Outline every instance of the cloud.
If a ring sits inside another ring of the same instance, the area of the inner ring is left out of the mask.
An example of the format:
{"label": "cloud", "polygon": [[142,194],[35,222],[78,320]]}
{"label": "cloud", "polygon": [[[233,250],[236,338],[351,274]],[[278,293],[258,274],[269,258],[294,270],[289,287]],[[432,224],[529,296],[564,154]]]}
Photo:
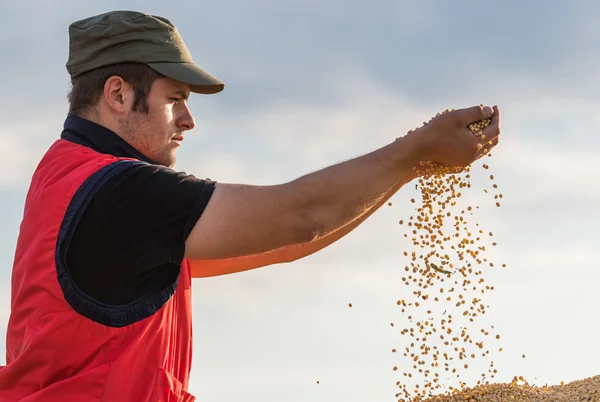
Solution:
{"label": "cloud", "polygon": [[526,141],[515,139],[506,141],[501,152],[503,157],[497,159],[497,167],[499,172],[506,174],[505,182],[510,181],[510,191],[514,193],[512,197],[524,201],[541,200],[550,198],[593,199],[597,200],[600,196],[600,187],[593,185],[600,179],[600,175],[596,168],[598,161],[598,151],[590,150],[586,152],[567,151],[550,147],[542,142]]}
{"label": "cloud", "polygon": [[[6,89],[37,94],[29,99],[40,111],[50,99],[64,96],[69,81],[64,67],[68,53],[67,26],[75,20],[117,8],[136,9],[168,17],[178,26],[197,62],[226,82],[227,89],[220,97],[227,107],[245,108],[285,100],[300,100],[314,104],[337,103],[330,86],[349,67],[363,71],[375,81],[402,94],[412,101],[422,103],[491,96],[505,85],[525,81],[537,83],[544,93],[583,94],[592,100],[596,93],[593,83],[600,59],[594,51],[595,23],[592,17],[598,9],[598,5],[574,3],[553,3],[542,10],[513,0],[488,10],[472,2],[448,5],[438,1],[406,2],[378,0],[375,5],[355,3],[350,7],[341,0],[324,3],[294,1],[281,4],[273,0],[251,2],[244,0],[216,4],[199,12],[193,2],[183,2],[178,10],[156,1],[103,2],[102,6],[65,0],[50,8],[46,2],[25,0],[3,6],[11,16],[6,29],[15,34],[0,40],[0,46],[19,62],[3,66],[3,73],[14,78],[5,82]],[[476,33],[468,20],[479,21],[487,11],[485,29]],[[44,60],[42,74],[39,60]],[[585,59],[585,63],[572,62]]]}
{"label": "cloud", "polygon": [[59,137],[62,130],[63,116],[48,117],[40,116],[37,120],[14,120],[10,119],[0,124],[0,147],[4,155],[0,161],[0,187],[21,187],[29,185],[29,180],[47,148]]}

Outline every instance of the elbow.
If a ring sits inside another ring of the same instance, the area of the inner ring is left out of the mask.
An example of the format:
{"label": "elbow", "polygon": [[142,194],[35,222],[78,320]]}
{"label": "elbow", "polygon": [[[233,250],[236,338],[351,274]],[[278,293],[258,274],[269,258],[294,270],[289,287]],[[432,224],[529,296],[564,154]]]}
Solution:
{"label": "elbow", "polygon": [[307,222],[299,235],[301,236],[301,243],[310,243],[315,241],[322,237],[323,237],[323,231],[321,227],[315,224],[314,220],[313,222]]}
{"label": "elbow", "polygon": [[324,226],[313,212],[304,210],[302,212],[295,214],[296,218],[295,226],[296,242],[297,244],[312,243],[325,235],[325,231]]}
{"label": "elbow", "polygon": [[326,231],[325,224],[326,220],[323,212],[323,208],[319,206],[319,202],[306,196],[306,191],[298,191],[302,188],[295,183],[290,183],[284,187],[287,198],[286,207],[286,214],[290,219],[286,220],[291,231],[286,232],[291,233],[291,243],[296,244],[303,244],[312,242],[324,236]]}

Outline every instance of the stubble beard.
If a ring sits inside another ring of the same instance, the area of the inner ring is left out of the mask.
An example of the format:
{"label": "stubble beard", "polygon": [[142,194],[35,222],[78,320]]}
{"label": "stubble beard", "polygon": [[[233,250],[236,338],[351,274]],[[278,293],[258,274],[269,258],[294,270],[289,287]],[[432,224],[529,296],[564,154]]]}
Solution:
{"label": "stubble beard", "polygon": [[132,146],[146,157],[159,164],[166,167],[173,168],[176,162],[176,156],[175,151],[168,147],[163,148],[161,152],[157,154],[151,150],[155,149],[152,145],[155,140],[146,133],[153,133],[154,127],[149,114],[137,112],[131,112],[128,116],[120,121],[121,131],[121,136]]}

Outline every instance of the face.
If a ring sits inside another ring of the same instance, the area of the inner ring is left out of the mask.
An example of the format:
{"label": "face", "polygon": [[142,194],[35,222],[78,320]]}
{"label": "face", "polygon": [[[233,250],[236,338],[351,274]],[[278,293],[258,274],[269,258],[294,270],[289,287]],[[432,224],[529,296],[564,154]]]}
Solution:
{"label": "face", "polygon": [[187,105],[190,89],[189,85],[167,78],[159,78],[154,82],[147,100],[149,108],[149,114],[131,111],[132,101],[128,112],[119,120],[120,134],[127,142],[152,160],[164,166],[173,167],[176,161],[176,152],[184,138],[185,131],[193,129],[195,125],[193,117]]}

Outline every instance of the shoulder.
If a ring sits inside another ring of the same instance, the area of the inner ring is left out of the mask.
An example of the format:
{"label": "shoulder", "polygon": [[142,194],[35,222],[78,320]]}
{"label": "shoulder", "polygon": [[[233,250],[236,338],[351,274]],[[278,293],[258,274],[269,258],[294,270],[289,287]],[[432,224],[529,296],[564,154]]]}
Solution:
{"label": "shoulder", "polygon": [[207,179],[200,179],[193,175],[182,172],[163,166],[130,161],[120,161],[116,163],[123,162],[122,166],[102,187],[98,195],[114,197],[131,197],[135,198],[144,197],[162,196],[166,192],[173,192],[178,194],[191,192],[196,193],[204,187],[214,187],[215,183]]}

